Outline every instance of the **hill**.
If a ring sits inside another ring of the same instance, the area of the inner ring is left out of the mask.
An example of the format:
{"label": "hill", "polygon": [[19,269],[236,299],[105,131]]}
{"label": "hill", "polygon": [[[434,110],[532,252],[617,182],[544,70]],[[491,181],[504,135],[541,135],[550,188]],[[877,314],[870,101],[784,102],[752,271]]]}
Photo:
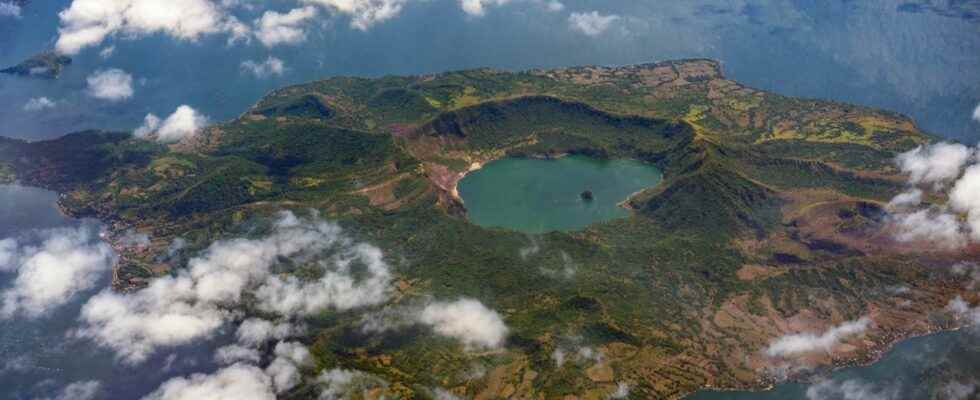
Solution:
{"label": "hill", "polygon": [[[904,188],[904,179],[892,165],[893,156],[930,140],[909,118],[894,113],[828,101],[792,98],[750,88],[725,78],[717,61],[696,59],[620,67],[587,67],[509,72],[482,69],[433,75],[371,79],[340,77],[274,90],[235,120],[217,124],[181,143],[165,146],[121,134],[88,132],[44,142],[0,141],[0,175],[63,192],[61,205],[71,215],[97,217],[110,224],[115,243],[132,229],[152,237],[150,247],[123,251],[114,282],[120,290],[136,290],[148,280],[185,266],[186,258],[159,258],[174,238],[186,239],[190,255],[217,239],[241,234],[241,227],[283,209],[314,210],[342,224],[360,239],[377,244],[394,260],[398,295],[385,307],[411,306],[427,296],[475,298],[501,313],[511,332],[503,349],[484,353],[419,331],[377,337],[360,333],[361,315],[326,312],[309,320],[317,370],[338,367],[366,371],[390,383],[387,390],[408,398],[427,398],[431,387],[444,387],[465,398],[604,398],[626,382],[635,398],[678,398],[701,388],[761,388],[779,376],[762,350],[779,335],[824,328],[871,314],[874,324],[839,353],[818,355],[812,362],[826,366],[868,361],[899,339],[953,326],[935,313],[965,288],[953,279],[936,279],[936,267],[968,255],[938,251],[910,253],[889,238],[882,221],[882,205]],[[666,174],[662,183],[625,199],[632,216],[574,231],[533,235],[469,224],[455,186],[473,166],[504,157],[549,156],[572,153],[602,158],[633,158],[656,165]],[[586,350],[593,355],[558,364],[556,355]],[[572,279],[558,278],[543,272],[567,267],[576,265]],[[288,392],[285,398],[310,398],[309,387]],[[902,297],[882,288],[907,287]],[[459,373],[477,368],[484,374]]]}
{"label": "hill", "polygon": [[52,51],[47,51],[32,56],[17,65],[2,69],[0,69],[0,73],[10,74],[27,77],[36,77],[46,79],[55,79],[59,77],[64,68],[71,64],[72,60],[70,57],[58,54]]}

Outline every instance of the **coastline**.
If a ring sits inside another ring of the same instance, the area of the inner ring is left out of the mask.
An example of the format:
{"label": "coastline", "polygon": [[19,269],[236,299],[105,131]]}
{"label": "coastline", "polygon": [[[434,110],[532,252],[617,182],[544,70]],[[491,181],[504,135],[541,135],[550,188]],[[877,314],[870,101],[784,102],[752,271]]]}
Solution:
{"label": "coastline", "polygon": [[[99,234],[99,239],[103,242],[111,247],[116,254],[115,259],[111,268],[111,275],[110,288],[115,291],[126,292],[134,289],[137,285],[127,285],[119,278],[119,270],[124,261],[128,259],[125,247],[121,245],[119,241],[114,239],[118,238],[130,229],[130,227],[122,228],[115,227],[109,220],[96,216],[91,218],[98,221],[102,228]],[[55,204],[58,213],[67,218],[78,220],[86,217],[80,217],[69,211],[62,202],[65,197],[64,193],[41,187],[29,185],[25,186],[46,190],[50,190],[58,194],[58,200]]]}
{"label": "coastline", "polygon": [[[880,341],[874,341],[874,345],[863,348],[862,357],[840,361],[835,360],[831,365],[781,379],[761,379],[756,382],[760,386],[734,387],[720,387],[706,386],[692,392],[684,394],[677,398],[683,399],[705,390],[723,392],[745,391],[762,392],[773,390],[777,385],[788,382],[806,382],[809,378],[847,368],[868,366],[876,363],[897,345],[907,340],[949,331],[957,331],[963,328],[962,324],[950,328],[934,327],[924,331],[905,331]],[[128,260],[126,247],[122,246],[120,240],[131,227],[112,223],[111,214],[96,213],[93,219],[97,220],[104,226],[105,234],[99,237],[117,252],[118,257],[112,267],[112,289],[125,292],[140,287],[131,283],[121,281],[118,274],[121,266]],[[504,157],[495,157],[479,162],[472,162],[465,171],[454,173],[455,177],[449,193],[462,204],[463,200],[458,191],[459,182],[470,173],[482,169],[485,165]],[[56,208],[60,214],[73,219],[85,218],[73,212],[61,201],[66,198],[66,194],[52,189],[58,196]],[[630,195],[618,205],[627,209],[633,209],[629,205],[630,200],[641,193],[658,185],[642,189]],[[556,157],[540,156],[529,158],[548,159],[565,157],[570,154],[564,153]],[[31,185],[24,185],[30,187],[36,187],[47,190],[51,190]]]}
{"label": "coastline", "polygon": [[780,385],[792,383],[805,384],[813,384],[816,378],[832,374],[848,368],[866,368],[878,363],[899,345],[910,340],[946,333],[957,332],[969,326],[960,322],[956,326],[949,328],[938,328],[923,332],[907,332],[907,335],[897,336],[892,340],[885,342],[867,348],[865,354],[871,354],[871,356],[842,361],[836,361],[830,365],[823,366],[789,375],[781,379],[773,378],[760,380],[768,383],[764,386],[754,387],[743,387],[739,388],[706,386],[699,389],[682,395],[678,399],[689,399],[693,396],[703,392],[726,393],[742,392],[747,393],[761,393],[773,391]]}
{"label": "coastline", "polygon": [[[774,390],[778,385],[793,382],[804,384],[819,376],[829,374],[848,368],[868,367],[878,362],[898,345],[912,339],[948,332],[956,332],[968,326],[957,319],[957,325],[947,328],[935,326],[925,331],[907,331],[868,347],[860,354],[865,356],[846,360],[834,361],[833,364],[789,375],[785,378],[765,377],[757,381],[761,386],[750,385],[741,387],[705,386],[693,391],[680,395],[677,399],[687,399],[696,394],[705,391],[725,393],[732,392],[766,392]],[[97,216],[92,218],[98,221],[105,230],[100,236],[100,240],[110,245],[118,255],[112,267],[110,288],[115,291],[126,292],[136,289],[140,286],[121,281],[118,274],[120,267],[127,258],[127,252],[118,239],[132,227],[118,226],[103,218]],[[485,165],[502,158],[492,158],[482,162],[473,162],[466,171],[460,173],[453,185],[451,193],[458,201],[463,202],[458,192],[458,183],[470,173],[482,169]],[[60,215],[77,220],[86,217],[79,217],[70,211],[61,201],[65,195],[61,192],[37,186],[16,182],[15,184],[56,192],[59,200],[54,204]],[[621,203],[628,203],[629,199],[651,188],[645,188],[631,195]],[[539,157],[546,160],[550,157]]]}
{"label": "coastline", "polygon": [[[490,158],[482,161],[472,162],[467,171],[459,173],[448,190],[451,196],[461,204],[466,204],[458,192],[458,185],[468,174],[481,169],[486,165],[493,162],[510,156],[508,156]],[[660,180],[655,185],[638,190],[631,194],[621,201],[616,204],[617,206],[630,211],[636,211],[630,204],[633,198],[648,190],[658,187],[664,180],[664,175],[661,170]],[[571,153],[566,152],[554,154],[532,154],[523,156],[530,159],[547,160],[559,159],[573,155]],[[632,158],[622,158],[610,159],[602,158],[605,160],[629,160],[646,163],[645,161]]]}
{"label": "coastline", "polygon": [[458,191],[458,184],[470,173],[482,169],[484,165],[497,159],[492,159],[482,162],[472,162],[469,167],[467,171],[460,173],[451,186],[450,193],[456,201],[457,200],[460,204],[465,204],[463,200]]}

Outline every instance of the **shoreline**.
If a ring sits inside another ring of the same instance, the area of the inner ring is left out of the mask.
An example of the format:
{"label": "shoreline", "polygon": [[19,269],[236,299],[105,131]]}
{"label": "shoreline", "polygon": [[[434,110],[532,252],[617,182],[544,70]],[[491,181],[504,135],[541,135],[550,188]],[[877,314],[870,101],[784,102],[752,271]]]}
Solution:
{"label": "shoreline", "polygon": [[469,167],[467,171],[460,173],[453,183],[449,191],[451,196],[461,204],[465,204],[464,200],[463,200],[458,191],[458,184],[470,173],[482,169],[484,165],[491,162],[497,159],[491,159],[486,161],[480,162],[472,162]]}
{"label": "shoreline", "polygon": [[[866,348],[864,353],[865,357],[859,357],[830,364],[811,371],[791,375],[783,379],[761,379],[757,381],[761,386],[731,387],[704,386],[694,391],[682,395],[677,399],[687,399],[691,396],[703,391],[722,392],[765,392],[773,390],[780,385],[793,382],[804,384],[810,383],[810,379],[824,375],[831,374],[843,369],[867,367],[877,363],[898,345],[909,340],[949,332],[956,332],[968,327],[963,321],[957,320],[956,325],[948,328],[932,327],[924,331],[904,331],[888,340],[884,340]],[[55,204],[55,208],[61,216],[75,220],[90,219],[98,221],[105,230],[99,235],[101,241],[110,245],[118,256],[112,266],[110,287],[113,291],[126,292],[132,290],[137,286],[128,286],[119,280],[118,273],[120,267],[126,259],[125,253],[117,246],[119,242],[112,240],[125,232],[130,228],[117,226],[99,216],[81,217],[72,212],[61,202],[66,195],[59,191],[19,182],[9,184],[51,191],[59,196]],[[466,171],[459,173],[459,177],[452,186],[452,194],[462,203],[457,191],[458,184],[467,174],[482,169],[486,164],[502,158],[493,158],[483,162],[473,162]],[[629,199],[647,188],[630,195]]]}
{"label": "shoreline", "polygon": [[[470,173],[481,169],[489,163],[510,157],[517,158],[523,158],[539,160],[555,160],[575,155],[576,154],[565,152],[564,153],[548,154],[532,154],[521,156],[506,156],[491,158],[481,161],[472,162],[468,170],[460,173],[448,190],[453,197],[462,204],[465,204],[458,191],[458,184]],[[651,165],[656,168],[660,173],[660,179],[655,185],[643,188],[632,193],[615,205],[630,211],[636,211],[628,204],[634,197],[648,190],[658,187],[664,180],[664,174],[657,166],[642,160],[631,158],[613,158],[597,157],[586,155],[581,156],[605,161],[622,160],[629,160]]]}
{"label": "shoreline", "polygon": [[[50,190],[58,195],[58,199],[55,204],[56,209],[60,215],[73,220],[81,220],[86,218],[90,218],[98,222],[102,228],[99,233],[99,240],[111,247],[116,256],[111,269],[111,280],[109,286],[111,290],[121,292],[126,292],[133,289],[135,286],[127,286],[119,279],[119,271],[120,267],[127,258],[124,249],[119,244],[119,242],[112,239],[117,237],[128,229],[117,230],[110,221],[97,217],[79,217],[68,211],[61,201],[66,195],[62,192]],[[45,190],[49,189],[34,186],[24,185],[30,187],[34,187]]]}
{"label": "shoreline", "polygon": [[773,379],[764,387],[731,388],[706,386],[692,392],[683,395],[678,399],[688,399],[699,393],[704,392],[731,393],[735,392],[750,393],[762,393],[774,390],[780,385],[795,383],[807,385],[813,383],[815,378],[830,375],[849,368],[868,368],[879,362],[897,346],[902,343],[914,339],[946,333],[958,332],[968,326],[961,323],[954,327],[946,329],[940,328],[918,333],[911,332],[907,335],[898,337],[878,346],[871,346],[866,350],[874,356],[846,361],[836,362],[830,365],[818,367],[813,370],[803,372],[788,376],[784,379]]}

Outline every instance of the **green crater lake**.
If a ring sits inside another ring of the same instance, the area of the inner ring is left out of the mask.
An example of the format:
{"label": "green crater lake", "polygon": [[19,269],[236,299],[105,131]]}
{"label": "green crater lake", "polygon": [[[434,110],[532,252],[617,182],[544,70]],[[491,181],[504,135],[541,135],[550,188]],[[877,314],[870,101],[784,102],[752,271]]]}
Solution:
{"label": "green crater lake", "polygon": [[[470,220],[480,226],[505,228],[531,233],[578,230],[594,223],[629,216],[629,211],[617,205],[637,191],[654,186],[663,178],[661,172],[652,165],[634,160],[601,160],[583,156],[568,156],[554,159],[506,158],[489,163],[481,169],[469,173],[458,185],[458,191],[466,206]],[[582,195],[586,190],[592,193],[592,200],[584,199]]]}

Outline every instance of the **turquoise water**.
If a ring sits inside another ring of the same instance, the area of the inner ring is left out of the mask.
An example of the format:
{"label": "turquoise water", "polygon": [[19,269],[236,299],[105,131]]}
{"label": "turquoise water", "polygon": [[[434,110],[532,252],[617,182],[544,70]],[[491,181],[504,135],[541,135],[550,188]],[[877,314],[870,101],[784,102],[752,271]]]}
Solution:
{"label": "turquoise water", "polygon": [[[957,398],[949,391],[959,388],[975,396],[980,396],[980,332],[965,330],[946,332],[910,339],[899,343],[877,362],[868,366],[844,368],[825,376],[816,378],[812,384],[791,382],[776,385],[773,390],[762,392],[728,392],[704,391],[688,397],[687,400],[789,400],[802,399],[825,400],[908,400]],[[975,399],[978,397],[958,397],[962,399]]]}
{"label": "turquoise water", "polygon": [[[506,228],[531,233],[540,233],[558,230],[577,230],[596,222],[625,217],[629,211],[617,205],[632,194],[642,189],[655,186],[662,178],[661,172],[651,165],[633,160],[601,160],[580,156],[569,156],[556,159],[537,159],[509,158],[491,162],[479,170],[469,173],[459,184],[458,189],[467,209],[470,220],[481,226]],[[593,192],[593,200],[583,199],[581,195],[586,190]]]}

